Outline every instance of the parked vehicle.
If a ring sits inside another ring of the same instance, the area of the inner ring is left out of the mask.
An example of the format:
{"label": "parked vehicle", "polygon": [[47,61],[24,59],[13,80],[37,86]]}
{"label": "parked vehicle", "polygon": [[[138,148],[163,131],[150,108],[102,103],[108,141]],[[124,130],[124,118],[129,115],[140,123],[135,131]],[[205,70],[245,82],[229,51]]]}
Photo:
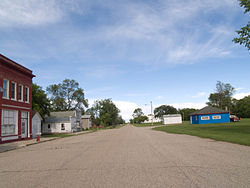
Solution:
{"label": "parked vehicle", "polygon": [[240,118],[235,115],[230,115],[230,121],[232,122],[236,122],[240,121]]}

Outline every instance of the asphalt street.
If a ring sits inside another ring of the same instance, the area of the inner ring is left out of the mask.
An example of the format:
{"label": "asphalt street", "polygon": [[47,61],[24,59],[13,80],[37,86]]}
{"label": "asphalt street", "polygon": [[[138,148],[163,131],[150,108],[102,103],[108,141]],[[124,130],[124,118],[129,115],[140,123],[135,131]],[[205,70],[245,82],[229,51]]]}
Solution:
{"label": "asphalt street", "polygon": [[250,147],[207,139],[184,135],[168,134],[164,132],[154,131],[149,128],[139,128],[129,125],[118,129],[104,130],[92,133],[60,139],[46,142],[29,146],[16,150],[0,153],[0,187],[61,187],[84,187],[88,188],[95,187],[113,188],[126,187],[131,188],[136,187],[147,188],[160,187],[242,187],[250,187]]}

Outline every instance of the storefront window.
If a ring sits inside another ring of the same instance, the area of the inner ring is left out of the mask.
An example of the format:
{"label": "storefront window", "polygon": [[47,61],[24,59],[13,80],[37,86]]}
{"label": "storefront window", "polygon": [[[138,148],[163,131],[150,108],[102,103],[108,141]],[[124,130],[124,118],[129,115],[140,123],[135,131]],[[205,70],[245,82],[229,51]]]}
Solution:
{"label": "storefront window", "polygon": [[2,136],[15,135],[17,134],[18,127],[17,122],[17,111],[11,110],[2,110],[2,127],[1,132]]}

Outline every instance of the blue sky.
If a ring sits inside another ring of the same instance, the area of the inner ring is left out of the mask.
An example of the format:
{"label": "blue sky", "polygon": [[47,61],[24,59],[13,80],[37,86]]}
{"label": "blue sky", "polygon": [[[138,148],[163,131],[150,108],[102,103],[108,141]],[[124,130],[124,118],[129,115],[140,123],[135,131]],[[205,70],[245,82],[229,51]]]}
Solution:
{"label": "blue sky", "polygon": [[243,13],[244,9],[240,7],[238,0],[209,0],[205,1],[197,0],[107,0],[52,0],[48,1],[42,0],[0,0],[0,53],[31,69],[36,76],[33,81],[45,89],[48,85],[58,83],[66,78],[75,79],[85,91],[86,97],[91,105],[95,99],[111,98],[120,109],[123,118],[130,119],[134,108],[141,107],[146,114],[150,112],[149,104],[152,100],[154,107],[164,104],[172,105],[178,108],[191,107],[200,108],[205,106],[209,93],[214,92],[217,80],[230,84],[237,89],[234,97],[239,98],[250,94],[249,76],[250,64],[249,52],[245,47],[232,43],[236,30],[247,24],[250,16]]}

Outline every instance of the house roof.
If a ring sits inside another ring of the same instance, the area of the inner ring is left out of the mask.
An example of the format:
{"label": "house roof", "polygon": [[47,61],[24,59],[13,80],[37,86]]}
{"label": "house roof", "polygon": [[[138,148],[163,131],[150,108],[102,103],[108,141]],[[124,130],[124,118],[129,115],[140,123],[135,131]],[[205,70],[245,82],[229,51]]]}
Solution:
{"label": "house roof", "polygon": [[91,115],[84,115],[80,117],[83,119],[90,119],[91,117]]}
{"label": "house roof", "polygon": [[181,117],[181,114],[166,114],[168,115],[163,115],[163,118],[172,117]]}
{"label": "house roof", "polygon": [[37,114],[40,119],[42,120],[43,119],[39,113],[38,111],[34,111],[33,109],[32,114],[32,118]]}
{"label": "house roof", "polygon": [[56,118],[61,117],[71,117],[69,116],[74,117],[76,116],[76,111],[58,111],[56,112],[50,112],[50,117],[58,117]]}
{"label": "house roof", "polygon": [[59,111],[57,112],[50,112],[50,116],[48,118],[48,115],[45,119],[45,123],[49,123],[64,122],[70,122],[70,117],[76,117],[76,111]]}
{"label": "house roof", "polygon": [[194,112],[189,115],[193,116],[191,115],[196,115],[211,114],[224,113],[228,113],[228,111],[224,110],[214,107],[210,106],[207,106],[205,107],[200,110]]}

